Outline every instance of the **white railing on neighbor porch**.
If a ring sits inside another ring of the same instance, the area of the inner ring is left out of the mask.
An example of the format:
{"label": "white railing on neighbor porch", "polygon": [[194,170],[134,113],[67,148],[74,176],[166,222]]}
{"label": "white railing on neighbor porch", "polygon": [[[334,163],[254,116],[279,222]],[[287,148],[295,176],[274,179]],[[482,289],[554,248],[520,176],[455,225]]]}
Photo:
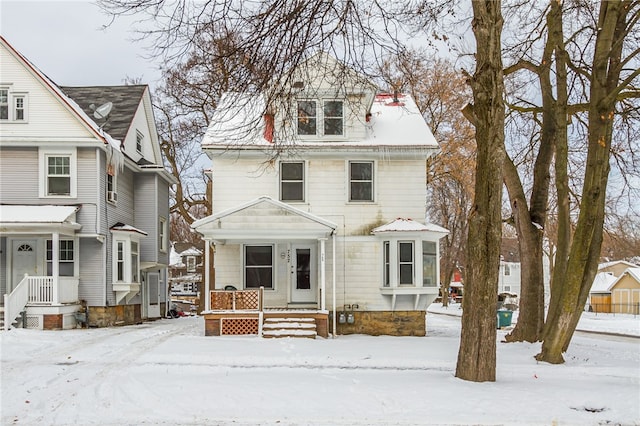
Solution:
{"label": "white railing on neighbor porch", "polygon": [[19,283],[9,295],[4,294],[5,310],[5,328],[6,330],[19,314],[28,304],[39,305],[56,305],[68,303],[76,303],[78,300],[78,279],[71,277],[60,277],[56,278],[47,276],[31,276],[25,275],[24,279]]}

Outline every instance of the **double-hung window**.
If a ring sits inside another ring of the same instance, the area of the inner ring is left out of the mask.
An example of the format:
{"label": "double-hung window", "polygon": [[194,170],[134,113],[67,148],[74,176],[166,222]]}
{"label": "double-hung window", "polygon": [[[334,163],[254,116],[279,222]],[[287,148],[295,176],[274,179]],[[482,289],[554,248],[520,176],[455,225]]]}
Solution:
{"label": "double-hung window", "polygon": [[40,171],[40,197],[76,197],[76,154],[75,150],[50,150],[42,149],[39,151]]}
{"label": "double-hung window", "polygon": [[144,136],[140,131],[136,130],[136,151],[141,154],[142,152],[142,145],[144,138]]}
{"label": "double-hung window", "polygon": [[262,286],[267,289],[273,289],[274,262],[273,257],[273,245],[246,245],[244,248],[244,261],[245,283],[245,288],[258,288]]}
{"label": "double-hung window", "polygon": [[304,162],[282,162],[280,165],[280,197],[281,201],[290,202],[304,202]]}
{"label": "double-hung window", "polygon": [[414,284],[414,241],[405,241],[407,242],[400,241],[398,244],[398,259],[399,285],[410,285]]}
{"label": "double-hung window", "polygon": [[340,100],[300,100],[297,104],[297,134],[301,136],[316,136],[320,137],[327,136],[343,136],[345,132],[344,129],[344,102]]}
{"label": "double-hung window", "polygon": [[422,241],[423,269],[423,287],[432,287],[436,286],[438,281],[437,272],[437,264],[436,266],[437,258],[437,250],[436,243],[432,241]]}
{"label": "double-hung window", "polygon": [[10,87],[0,87],[0,120],[15,122],[26,122],[27,118],[27,93],[17,93],[10,90]]}
{"label": "double-hung window", "polygon": [[9,118],[9,90],[6,88],[0,88],[0,120],[8,120]]}
{"label": "double-hung window", "polygon": [[361,162],[353,161],[349,163],[349,201],[354,202],[368,202],[373,201],[374,188],[373,184],[374,164],[373,162]]}
{"label": "double-hung window", "polygon": [[167,250],[167,221],[164,217],[160,217],[159,220],[159,233],[158,237],[159,247],[158,247],[161,252],[166,252]]}
{"label": "double-hung window", "polygon": [[120,284],[140,284],[140,244],[138,234],[133,234],[129,232],[117,231],[112,231],[113,237],[113,262],[112,266],[113,282]]}
{"label": "double-hung window", "polygon": [[[74,240],[59,240],[59,276],[74,276]],[[53,241],[49,239],[46,242],[46,260],[47,276],[53,276]]]}

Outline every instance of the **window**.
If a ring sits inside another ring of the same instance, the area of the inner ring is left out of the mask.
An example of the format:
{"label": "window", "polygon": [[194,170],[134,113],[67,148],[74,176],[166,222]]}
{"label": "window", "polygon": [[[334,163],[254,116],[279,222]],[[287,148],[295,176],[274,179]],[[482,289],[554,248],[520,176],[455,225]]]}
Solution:
{"label": "window", "polygon": [[115,236],[113,246],[113,279],[114,283],[125,284],[140,283],[140,251],[138,238],[125,232],[119,232],[113,231]]}
{"label": "window", "polygon": [[2,87],[0,90],[0,120],[24,122],[27,120],[27,97],[26,93],[17,93],[10,91],[10,88],[6,87]]}
{"label": "window", "polygon": [[[59,276],[74,276],[74,240],[59,240]],[[46,240],[46,259],[47,275],[52,277],[53,271],[53,253],[52,248],[53,244],[53,240]]]}
{"label": "window", "polygon": [[117,178],[113,170],[113,166],[109,166],[107,173],[107,201],[114,203],[118,202],[117,201]]}
{"label": "window", "polygon": [[131,244],[131,282],[139,282],[139,246],[138,242],[132,241]]}
{"label": "window", "polygon": [[390,244],[388,240],[383,243],[383,266],[384,270],[383,275],[383,287],[389,287],[390,283]]}
{"label": "window", "polygon": [[373,201],[373,162],[349,162],[349,201]]}
{"label": "window", "polygon": [[304,162],[282,162],[280,169],[280,187],[281,201],[304,201]]}
{"label": "window", "polygon": [[431,241],[422,241],[423,270],[423,281],[422,285],[425,287],[432,287],[437,285],[436,251],[436,243]]}
{"label": "window", "polygon": [[334,101],[325,101],[323,110],[324,114],[324,135],[344,135],[343,102],[341,101]]}
{"label": "window", "polygon": [[316,105],[316,101],[298,101],[298,135],[316,135],[317,131]]}
{"label": "window", "polygon": [[14,112],[14,120],[17,121],[23,121],[26,119],[25,110],[25,97],[23,96],[18,96],[14,97],[14,103],[15,107]]}
{"label": "window", "polygon": [[4,88],[0,88],[0,120],[8,120],[9,118],[9,93],[8,89]]}
{"label": "window", "polygon": [[[298,135],[305,136],[340,136],[344,135],[344,103],[340,100],[323,100],[321,111],[318,107],[318,101],[314,100],[302,100],[297,103],[298,107],[297,126]],[[322,122],[322,127],[318,126],[318,122]]]}
{"label": "window", "polygon": [[165,218],[161,217],[159,219],[159,227],[158,225],[159,233],[158,239],[159,245],[159,250],[163,252],[166,252],[167,248],[167,221]]}
{"label": "window", "polygon": [[144,136],[141,132],[136,130],[136,150],[138,153],[142,153],[142,142],[144,138]]}
{"label": "window", "polygon": [[47,195],[58,195],[69,196],[71,192],[71,183],[70,160],[69,156],[47,156]]}
{"label": "window", "polygon": [[273,246],[268,245],[266,246],[245,246],[245,256],[244,260],[245,274],[245,288],[257,288],[261,287],[273,289]]}
{"label": "window", "polygon": [[125,241],[117,241],[116,246],[117,244],[116,257],[116,281],[120,282],[125,281]]}
{"label": "window", "polygon": [[509,276],[511,275],[510,266],[508,264],[504,264],[504,274],[505,276]]}
{"label": "window", "polygon": [[40,171],[40,185],[39,189],[40,197],[76,197],[76,150],[50,149],[46,150],[42,149],[39,152]]}
{"label": "window", "polygon": [[399,273],[399,285],[409,285],[414,284],[414,255],[414,246],[413,242],[398,242],[398,249],[399,253],[398,257]]}
{"label": "window", "polygon": [[186,261],[187,272],[195,272],[196,268],[196,257],[194,256],[187,256]]}

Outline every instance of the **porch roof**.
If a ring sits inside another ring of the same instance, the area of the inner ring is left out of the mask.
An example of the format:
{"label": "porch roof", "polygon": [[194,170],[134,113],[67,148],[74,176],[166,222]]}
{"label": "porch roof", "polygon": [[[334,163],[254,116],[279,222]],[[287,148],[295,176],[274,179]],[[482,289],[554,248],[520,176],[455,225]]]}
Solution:
{"label": "porch roof", "polygon": [[19,233],[29,233],[56,232],[73,234],[77,230],[81,229],[81,225],[75,222],[75,214],[80,208],[79,206],[51,205],[0,205],[0,234]]}
{"label": "porch roof", "polygon": [[267,196],[263,196],[246,203],[196,221],[192,224],[192,228],[203,235],[205,239],[222,241],[231,240],[263,240],[286,239],[316,239],[330,236],[338,228],[336,224],[318,216],[273,199]]}

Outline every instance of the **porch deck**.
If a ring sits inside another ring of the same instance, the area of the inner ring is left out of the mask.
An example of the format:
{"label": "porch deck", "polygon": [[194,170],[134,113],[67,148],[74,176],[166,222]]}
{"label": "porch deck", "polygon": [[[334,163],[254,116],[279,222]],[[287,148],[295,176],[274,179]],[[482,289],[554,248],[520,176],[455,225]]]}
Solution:
{"label": "porch deck", "polygon": [[[297,328],[294,324],[296,320],[315,323],[315,332],[322,337],[328,337],[328,312],[316,309],[296,308],[284,308],[280,307],[268,308],[263,307],[263,288],[255,290],[210,290],[210,310],[201,312],[205,319],[205,336],[237,335],[256,335],[262,337],[266,336],[263,330],[264,322],[281,322],[292,324],[292,329]],[[290,336],[297,333],[282,332],[281,336]]]}

